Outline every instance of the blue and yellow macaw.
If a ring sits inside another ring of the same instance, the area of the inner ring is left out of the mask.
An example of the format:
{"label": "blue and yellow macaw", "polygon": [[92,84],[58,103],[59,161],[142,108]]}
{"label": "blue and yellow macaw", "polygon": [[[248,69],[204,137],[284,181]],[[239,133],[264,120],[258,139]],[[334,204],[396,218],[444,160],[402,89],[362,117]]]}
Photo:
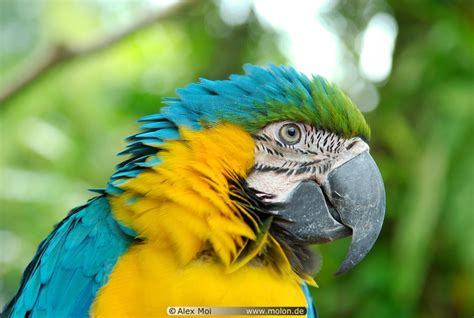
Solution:
{"label": "blue and yellow macaw", "polygon": [[34,258],[25,270],[19,291],[4,310],[3,317],[166,317],[168,306],[300,306],[308,308],[307,318],[316,316],[307,285],[316,285],[312,277],[316,259],[308,246],[352,235],[352,242],[346,257],[338,272],[347,271],[364,258],[374,243],[381,229],[385,207],[385,195],[381,176],[368,150],[369,128],[360,112],[340,89],[318,76],[309,78],[289,67],[271,65],[267,68],[245,65],[246,75],[233,75],[226,81],[201,80],[177,91],[178,98],[167,98],[159,113],[141,118],[141,132],[128,138],[129,144],[122,153],[130,157],[117,167],[106,188],[84,205],[73,210],[41,244]]}

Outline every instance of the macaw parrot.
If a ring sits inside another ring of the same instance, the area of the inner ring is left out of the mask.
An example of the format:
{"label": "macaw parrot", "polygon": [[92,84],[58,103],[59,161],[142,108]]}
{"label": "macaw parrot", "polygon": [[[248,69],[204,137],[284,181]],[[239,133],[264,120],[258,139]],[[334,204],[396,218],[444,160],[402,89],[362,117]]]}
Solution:
{"label": "macaw parrot", "polygon": [[382,226],[385,210],[385,191],[380,173],[368,150],[369,128],[361,112],[339,88],[318,76],[308,77],[290,67],[270,65],[266,67],[244,65],[245,75],[232,75],[228,80],[214,81],[204,79],[177,90],[177,97],[166,98],[159,113],[140,118],[141,131],[127,139],[129,143],[121,154],[129,157],[120,164],[105,188],[95,190],[99,194],[85,204],[72,210],[40,245],[36,254],[24,272],[19,291],[4,309],[2,317],[166,317],[168,306],[301,306],[307,308],[307,317],[316,317],[316,313],[307,285],[316,285],[312,277],[316,259],[309,245],[352,236],[348,253],[337,273],[342,273],[352,268],[364,258],[375,243]]}

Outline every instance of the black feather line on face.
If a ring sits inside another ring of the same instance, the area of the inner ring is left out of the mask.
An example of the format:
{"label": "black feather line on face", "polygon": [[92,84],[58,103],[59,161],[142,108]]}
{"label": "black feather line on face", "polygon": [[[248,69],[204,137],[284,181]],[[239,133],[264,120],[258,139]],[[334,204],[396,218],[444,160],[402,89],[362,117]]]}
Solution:
{"label": "black feather line on face", "polygon": [[[275,197],[270,194],[261,192],[255,189],[251,188],[245,180],[229,180],[230,194],[230,198],[242,206],[254,219],[260,226],[267,220],[272,217],[269,233],[279,243],[293,270],[298,276],[302,277],[312,275],[317,266],[318,259],[307,243],[300,240],[285,228],[284,224],[288,222],[295,222],[292,220],[287,220],[278,215],[277,211],[281,209],[284,203],[273,203],[263,200]],[[259,231],[255,227],[253,222],[248,217],[244,217],[245,222],[255,231]],[[271,254],[274,251],[267,251],[265,252]],[[259,257],[265,258],[266,254]],[[269,259],[275,259],[270,255]]]}

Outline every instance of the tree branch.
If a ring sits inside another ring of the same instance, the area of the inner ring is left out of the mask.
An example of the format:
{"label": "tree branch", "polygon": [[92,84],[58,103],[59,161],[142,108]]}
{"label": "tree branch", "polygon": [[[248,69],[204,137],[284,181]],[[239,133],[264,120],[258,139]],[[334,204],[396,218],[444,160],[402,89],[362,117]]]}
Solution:
{"label": "tree branch", "polygon": [[23,72],[19,72],[18,76],[0,90],[0,105],[4,105],[10,100],[43,76],[58,66],[75,59],[85,57],[104,50],[139,31],[161,20],[174,16],[188,8],[191,4],[197,2],[194,0],[180,0],[177,4],[171,7],[155,12],[149,14],[137,21],[117,32],[91,42],[85,45],[77,47],[69,47],[64,44],[60,43],[54,45],[50,48],[40,57],[28,63]]}

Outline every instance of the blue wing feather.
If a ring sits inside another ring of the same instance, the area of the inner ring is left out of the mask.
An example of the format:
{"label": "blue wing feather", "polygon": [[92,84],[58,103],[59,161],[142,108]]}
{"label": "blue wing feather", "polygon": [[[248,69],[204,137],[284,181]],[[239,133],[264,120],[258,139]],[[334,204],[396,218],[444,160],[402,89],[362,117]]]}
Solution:
{"label": "blue wing feather", "polygon": [[317,318],[318,316],[316,308],[314,305],[312,297],[308,287],[306,284],[303,284],[302,287],[307,303],[307,318]]}
{"label": "blue wing feather", "polygon": [[36,255],[25,271],[20,288],[17,294],[5,308],[1,317],[88,317],[90,307],[99,288],[105,284],[119,256],[123,254],[134,239],[131,231],[126,231],[112,216],[106,196],[100,196],[90,200],[87,204],[72,211],[41,244]]}

